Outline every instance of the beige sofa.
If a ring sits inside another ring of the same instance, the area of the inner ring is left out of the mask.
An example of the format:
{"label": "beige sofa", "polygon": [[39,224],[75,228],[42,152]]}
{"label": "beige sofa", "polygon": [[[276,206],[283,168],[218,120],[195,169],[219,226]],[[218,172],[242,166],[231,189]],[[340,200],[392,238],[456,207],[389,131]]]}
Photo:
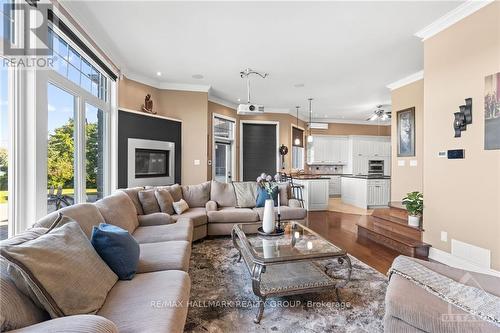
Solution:
{"label": "beige sofa", "polygon": [[[467,313],[446,302],[417,285],[398,275],[392,274],[386,294],[385,304],[384,331],[390,333],[398,333],[402,332],[411,333],[434,332],[444,333],[493,332],[500,332],[500,328],[487,322],[476,319],[467,321]],[[481,289],[490,294],[500,297],[500,279],[494,276],[477,273],[451,267],[438,263],[410,258],[420,264],[438,273],[461,283]]]}
{"label": "beige sofa", "polygon": [[[141,187],[122,189],[130,198],[134,204],[139,215],[139,221],[153,220],[159,218],[171,218],[173,222],[185,217],[193,220],[193,240],[198,240],[207,236],[230,235],[234,223],[243,223],[248,224],[247,228],[248,232],[256,232],[262,221],[264,208],[255,208],[255,199],[252,204],[244,208],[238,207],[237,198],[233,184],[227,184],[214,181],[194,185],[182,186],[178,185],[154,187]],[[182,198],[187,201],[190,209],[180,215],[174,214],[170,215],[160,212],[160,207],[157,208],[158,212],[148,214],[144,213],[143,204],[139,198],[138,192],[156,189],[166,189],[170,191],[174,200],[178,201]],[[307,211],[301,207],[300,202],[292,197],[288,184],[282,184],[280,190],[280,213],[282,222],[292,220],[303,222],[307,215]],[[277,219],[277,207],[274,207],[275,213]],[[255,193],[249,194],[255,197]]]}
{"label": "beige sofa", "polygon": [[[16,286],[3,260],[1,274],[1,320],[2,330],[11,330],[14,322],[19,328],[15,332],[164,332],[182,332],[186,320],[190,290],[190,279],[188,273],[193,228],[191,219],[179,218],[175,224],[171,224],[171,218],[161,214],[144,222],[137,218],[137,211],[129,197],[122,192],[118,192],[93,204],[79,204],[61,209],[59,212],[77,221],[88,238],[94,226],[103,223],[115,224],[129,231],[140,245],[140,255],[138,273],[132,280],[126,281],[119,280],[110,290],[102,307],[95,315],[78,315],[52,319]],[[49,227],[58,215],[58,211],[48,215],[35,224],[35,227]]]}

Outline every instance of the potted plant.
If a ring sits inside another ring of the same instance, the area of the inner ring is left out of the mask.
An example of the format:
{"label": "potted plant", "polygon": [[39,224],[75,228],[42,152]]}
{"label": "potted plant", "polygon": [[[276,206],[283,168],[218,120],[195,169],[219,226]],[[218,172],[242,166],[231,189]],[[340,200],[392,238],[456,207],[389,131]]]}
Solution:
{"label": "potted plant", "polygon": [[423,211],[423,193],[416,191],[407,193],[406,197],[402,199],[402,204],[405,205],[406,209],[408,213],[408,225],[415,227],[420,227],[420,222]]}
{"label": "potted plant", "polygon": [[264,173],[262,173],[256,180],[259,186],[267,195],[264,206],[263,223],[262,228],[265,233],[270,233],[274,232],[275,228],[274,211],[274,201],[273,197],[278,187],[277,183],[273,177]]}

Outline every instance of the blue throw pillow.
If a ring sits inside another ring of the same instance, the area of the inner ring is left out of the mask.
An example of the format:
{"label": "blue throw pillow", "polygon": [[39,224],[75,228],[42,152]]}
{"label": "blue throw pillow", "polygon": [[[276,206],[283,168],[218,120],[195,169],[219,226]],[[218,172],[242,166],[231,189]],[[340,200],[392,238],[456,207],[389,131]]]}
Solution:
{"label": "blue throw pillow", "polygon": [[[271,198],[267,191],[263,188],[259,187],[257,191],[256,207],[263,207],[265,206],[265,202],[267,199],[271,199]],[[279,188],[277,187],[273,189],[272,199],[274,200],[274,206],[278,206],[277,198],[278,200]]]}
{"label": "blue throw pillow", "polygon": [[119,227],[109,224],[101,223],[98,227],[94,226],[92,231],[91,242],[95,250],[117,276],[121,280],[131,280],[136,273],[138,265],[140,250],[139,245],[135,239],[131,236],[129,232]]}

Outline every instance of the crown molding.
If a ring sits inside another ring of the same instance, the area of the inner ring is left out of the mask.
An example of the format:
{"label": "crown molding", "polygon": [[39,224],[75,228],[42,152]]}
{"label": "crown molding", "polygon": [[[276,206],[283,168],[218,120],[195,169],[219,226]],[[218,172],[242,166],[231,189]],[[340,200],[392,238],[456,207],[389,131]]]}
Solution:
{"label": "crown molding", "polygon": [[420,71],[415,73],[387,85],[386,87],[390,89],[391,91],[399,88],[409,84],[420,80],[424,78],[424,71],[422,70]]}
{"label": "crown molding", "polygon": [[210,90],[209,92],[208,101],[221,105],[234,110],[236,111],[237,107],[237,103],[233,103],[218,97],[211,94],[210,95]]}
{"label": "crown molding", "polygon": [[196,92],[204,92],[208,93],[210,89],[210,85],[201,85],[180,83],[168,82],[161,81],[156,79],[152,79],[148,77],[132,72],[127,72],[123,74],[127,78],[152,87],[163,90],[189,91]]}
{"label": "crown molding", "polygon": [[[312,122],[326,123],[333,124],[348,124],[359,125],[380,126],[389,126],[391,125],[391,121],[380,122],[372,121],[361,120],[341,119],[331,119],[327,118],[319,119],[315,119],[313,118]],[[319,131],[321,131],[320,128]]]}
{"label": "crown molding", "polygon": [[480,9],[495,1],[493,0],[469,0],[464,3],[446,14],[424,28],[414,34],[415,36],[420,38],[424,41],[449,27],[468,16],[472,14]]}

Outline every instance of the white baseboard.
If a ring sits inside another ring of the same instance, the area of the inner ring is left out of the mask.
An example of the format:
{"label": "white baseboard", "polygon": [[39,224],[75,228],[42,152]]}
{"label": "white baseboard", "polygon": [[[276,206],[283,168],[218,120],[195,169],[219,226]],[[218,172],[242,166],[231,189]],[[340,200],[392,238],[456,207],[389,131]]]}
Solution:
{"label": "white baseboard", "polygon": [[452,267],[458,268],[466,270],[495,276],[500,278],[500,271],[498,271],[488,268],[481,267],[475,264],[463,259],[457,257],[447,252],[431,247],[429,250],[429,258]]}

